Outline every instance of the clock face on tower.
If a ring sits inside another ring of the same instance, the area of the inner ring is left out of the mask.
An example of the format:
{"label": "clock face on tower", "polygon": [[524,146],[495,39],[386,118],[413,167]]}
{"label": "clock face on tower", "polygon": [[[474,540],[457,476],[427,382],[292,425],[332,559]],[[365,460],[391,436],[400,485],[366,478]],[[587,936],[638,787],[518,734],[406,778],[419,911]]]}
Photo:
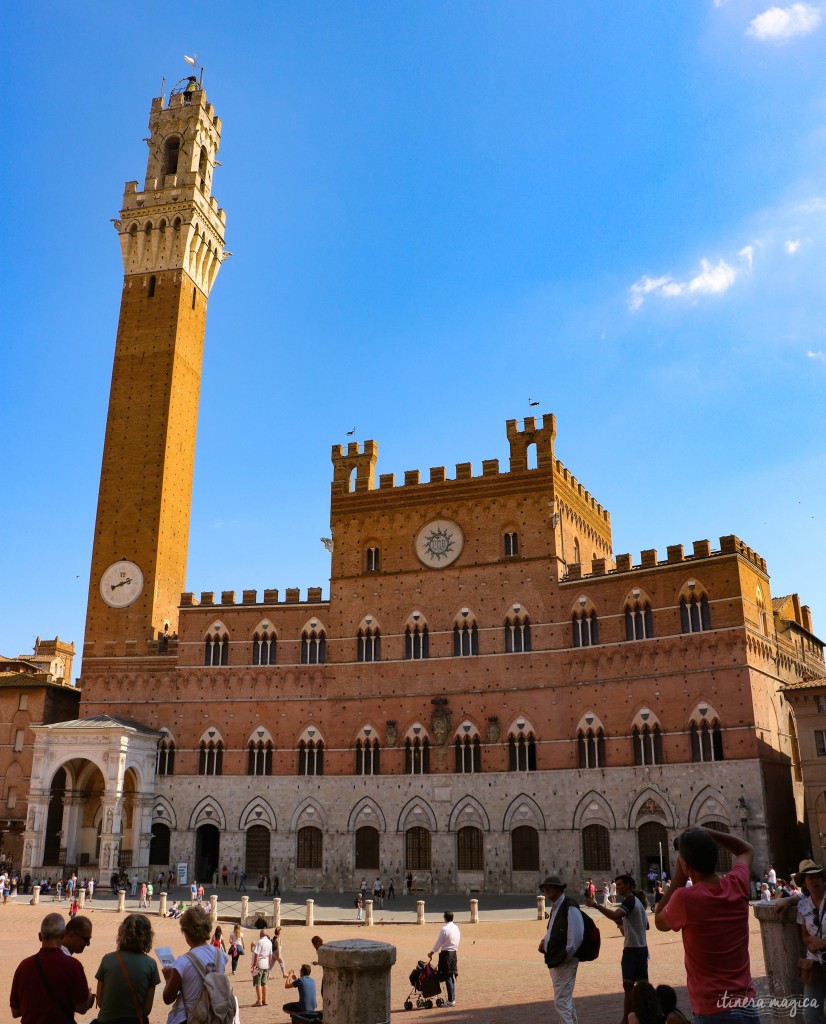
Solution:
{"label": "clock face on tower", "polygon": [[109,566],[102,575],[100,583],[100,590],[103,600],[110,606],[116,608],[124,608],[132,604],[138,597],[142,591],[144,582],[142,572],[135,562],[127,560],[120,560]]}
{"label": "clock face on tower", "polygon": [[443,568],[452,564],[459,556],[463,547],[464,539],[460,528],[454,522],[446,520],[434,520],[425,525],[418,533],[415,544],[417,556],[426,566],[434,568]]}

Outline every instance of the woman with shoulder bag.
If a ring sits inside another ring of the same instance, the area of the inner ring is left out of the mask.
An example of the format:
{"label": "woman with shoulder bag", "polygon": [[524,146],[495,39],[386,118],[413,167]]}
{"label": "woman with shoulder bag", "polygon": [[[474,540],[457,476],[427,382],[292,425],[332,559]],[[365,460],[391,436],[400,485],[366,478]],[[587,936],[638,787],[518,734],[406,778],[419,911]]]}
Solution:
{"label": "woman with shoulder bag", "polygon": [[148,955],[153,943],[153,929],[147,916],[139,914],[130,914],[123,921],[118,930],[116,941],[117,951],[104,955],[96,974],[97,984],[96,1000],[99,1010],[97,1021],[101,1024],[133,1024],[136,1020],[146,1024],[153,1005],[156,986],[161,982],[156,961]]}

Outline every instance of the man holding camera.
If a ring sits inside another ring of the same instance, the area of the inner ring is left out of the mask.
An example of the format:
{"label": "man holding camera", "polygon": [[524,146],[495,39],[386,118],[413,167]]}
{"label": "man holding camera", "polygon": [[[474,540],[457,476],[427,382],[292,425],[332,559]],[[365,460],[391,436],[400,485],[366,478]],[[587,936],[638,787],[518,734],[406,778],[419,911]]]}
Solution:
{"label": "man holding camera", "polygon": [[794,880],[800,886],[805,885],[808,895],[802,897],[797,906],[797,918],[806,952],[808,978],[804,981],[804,995],[808,1003],[803,1009],[804,1024],[822,1024],[824,1007],[826,1000],[826,973],[822,960],[826,946],[826,892],[824,888],[823,867],[805,859],[800,865]]}
{"label": "man holding camera", "polygon": [[[684,832],[675,842],[678,858],[672,884],[656,907],[655,924],[659,931],[682,931],[688,991],[695,1024],[750,1024],[759,1020],[750,969],[749,948],[749,897],[753,847],[734,835],[700,827],[693,827]],[[717,873],[718,844],[733,855],[732,869],[723,877]]]}

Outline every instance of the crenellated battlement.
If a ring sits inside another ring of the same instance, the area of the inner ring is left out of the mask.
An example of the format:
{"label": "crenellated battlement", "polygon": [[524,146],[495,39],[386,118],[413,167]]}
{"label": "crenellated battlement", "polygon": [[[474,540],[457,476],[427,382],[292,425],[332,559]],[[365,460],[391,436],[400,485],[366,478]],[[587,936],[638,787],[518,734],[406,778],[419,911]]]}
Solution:
{"label": "crenellated battlement", "polygon": [[[499,458],[482,460],[482,474],[474,474],[472,462],[455,463],[454,477],[450,477],[446,466],[429,467],[426,480],[421,469],[406,470],[400,483],[393,472],[379,474],[377,488],[375,481],[375,468],[378,457],[378,443],[367,439],[362,446],[357,442],[350,442],[345,451],[342,445],[332,445],[333,479],[331,489],[334,498],[376,490],[381,491],[466,483],[473,480],[504,478],[524,473],[552,472],[555,485],[561,485],[567,493],[559,496],[564,500],[578,499],[606,523],[610,523],[610,514],[553,454],[556,434],[556,420],[554,414],[544,414],[539,428],[534,417],[526,417],[520,430],[517,420],[506,420],[506,429],[510,450],[508,470],[501,472]],[[529,449],[536,446],[536,469],[528,469]]]}
{"label": "crenellated battlement", "polygon": [[710,541],[706,539],[693,542],[693,553],[687,555],[682,544],[667,546],[667,559],[659,560],[657,548],[641,550],[639,563],[634,565],[631,553],[616,554],[614,569],[606,569],[606,560],[601,558],[592,560],[591,572],[583,572],[583,563],[570,564],[564,582],[629,572],[646,571],[655,568],[733,554],[738,554],[750,562],[763,573],[767,573],[766,560],[734,535],[727,535],[719,538],[720,548],[712,550]]}
{"label": "crenellated battlement", "polygon": [[[561,484],[565,488],[591,508],[601,519],[610,524],[610,514],[577,479],[564,465],[561,461],[556,460],[554,467],[557,485]],[[558,497],[563,498],[562,493]]]}
{"label": "crenellated battlement", "polygon": [[523,422],[523,430],[518,429],[517,420],[506,420],[506,428],[510,449],[510,472],[528,472],[528,455],[530,447],[536,445],[537,468],[546,470],[554,468],[554,442],[556,435],[556,422],[554,414],[545,414],[542,418],[542,427],[537,429],[535,417],[526,417]]}
{"label": "crenellated battlement", "polygon": [[276,605],[293,605],[302,604],[313,605],[322,603],[322,587],[307,587],[306,598],[302,601],[300,588],[286,588],[283,598],[280,598],[280,590],[272,588],[264,589],[262,600],[258,601],[258,592],[254,589],[246,589],[242,591],[242,598],[240,602],[236,599],[236,591],[220,591],[220,599],[216,599],[216,592],[208,591],[201,592],[199,599],[193,592],[181,593],[180,608],[211,607],[219,608],[224,607],[259,605],[271,606]]}
{"label": "crenellated battlement", "polygon": [[332,494],[337,495],[355,492],[362,492],[374,489],[375,467],[378,457],[378,443],[373,440],[366,440],[362,450],[358,442],[349,442],[345,455],[342,445],[333,445],[331,455],[334,471],[332,486]]}

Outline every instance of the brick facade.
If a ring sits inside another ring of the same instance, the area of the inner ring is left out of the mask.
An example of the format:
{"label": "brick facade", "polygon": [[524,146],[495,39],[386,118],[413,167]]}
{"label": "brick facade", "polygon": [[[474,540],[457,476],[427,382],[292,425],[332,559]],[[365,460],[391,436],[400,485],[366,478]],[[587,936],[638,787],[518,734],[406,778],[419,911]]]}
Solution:
{"label": "brick facade", "polygon": [[[175,269],[158,270],[151,300],[128,265],[103,468],[125,492],[101,486],[82,677],[85,748],[78,729],[44,731],[42,761],[29,857],[38,865],[37,824],[43,824],[53,766],[70,763],[69,790],[99,772],[102,790],[80,825],[69,827],[70,857],[90,856],[99,826],[102,871],[124,859],[147,870],[185,860],[199,877],[236,862],[253,874],[277,871],[287,884],[338,886],[372,871],[398,879],[410,869],[427,887],[533,889],[542,872],[561,871],[577,884],[586,874],[646,873],[661,853],[668,869],[672,839],[691,822],[714,822],[750,836],[759,860],[796,858],[801,847],[800,802],[780,686],[801,677],[806,666],[774,622],[767,563],[734,535],[682,547],[613,556],[610,514],[556,456],[556,420],[508,421],[509,466],[487,459],[476,474],[471,464],[408,471],[398,485],[393,474],[378,474],[378,443],[332,447],[330,590],[275,590],[184,594],[173,611],[167,596],[174,580],[183,581],[203,317],[180,314],[190,282]],[[127,453],[145,442],[147,425],[129,418],[137,389],[150,386],[138,373],[116,374],[128,351],[132,363],[157,342],[170,359],[154,362],[153,396],[175,392],[181,412],[152,422],[150,452],[130,483]],[[141,566],[147,585],[129,608],[109,609],[99,600],[99,574],[117,557]],[[142,327],[150,301],[164,324]],[[161,747],[154,773],[147,765],[151,743]],[[189,353],[177,378],[178,350]],[[149,847],[144,820],[156,837]]]}

